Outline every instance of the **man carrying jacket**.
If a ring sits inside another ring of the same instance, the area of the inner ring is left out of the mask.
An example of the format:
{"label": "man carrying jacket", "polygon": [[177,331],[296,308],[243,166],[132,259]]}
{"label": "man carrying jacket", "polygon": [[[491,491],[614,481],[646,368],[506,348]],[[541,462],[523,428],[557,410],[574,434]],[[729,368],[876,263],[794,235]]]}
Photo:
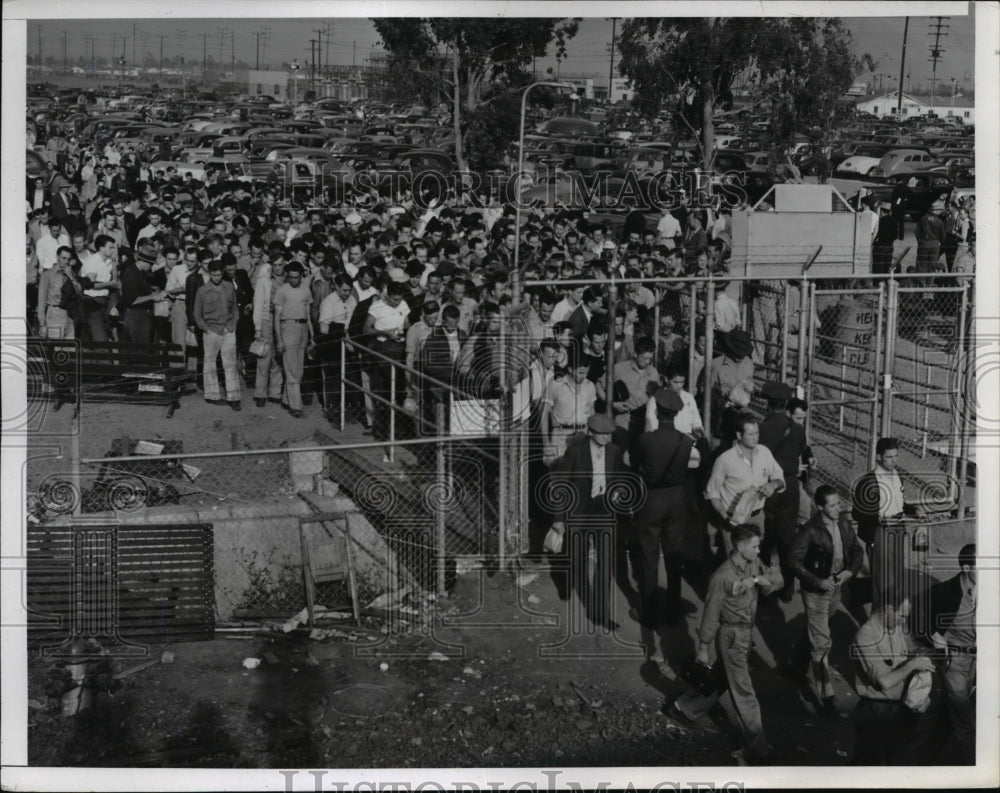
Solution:
{"label": "man carrying jacket", "polygon": [[815,501],[819,511],[813,517],[795,536],[790,549],[788,563],[793,573],[800,581],[807,623],[807,633],[811,651],[811,661],[807,674],[810,688],[828,715],[835,715],[834,696],[830,675],[829,656],[832,646],[830,618],[841,606],[841,586],[860,572],[863,561],[862,546],[847,515],[840,515],[841,500],[834,488],[828,485],[822,485],[816,490]]}

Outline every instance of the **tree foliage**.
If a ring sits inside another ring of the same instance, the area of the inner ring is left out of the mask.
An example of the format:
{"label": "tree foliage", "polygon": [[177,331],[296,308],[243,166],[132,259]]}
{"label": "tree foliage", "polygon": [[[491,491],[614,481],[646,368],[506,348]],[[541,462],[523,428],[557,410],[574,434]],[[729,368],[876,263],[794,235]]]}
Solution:
{"label": "tree foliage", "polygon": [[439,89],[451,108],[456,137],[456,161],[461,169],[467,167],[463,144],[468,125],[464,123],[465,116],[530,83],[530,68],[533,58],[545,56],[550,45],[555,44],[557,58],[564,57],[567,43],[577,32],[578,20],[550,18],[513,19],[415,18],[382,18],[371,20],[389,56],[391,72],[407,71],[418,96],[432,102],[435,89]]}
{"label": "tree foliage", "polygon": [[871,58],[854,56],[850,33],[840,20],[811,18],[664,18],[627,20],[621,28],[619,72],[631,80],[635,90],[634,104],[648,114],[672,107],[674,123],[700,143],[704,165],[710,168],[714,150],[714,112],[732,108],[734,89],[748,88],[754,106],[770,111],[770,145],[788,144],[794,132],[815,128],[829,130],[837,115],[837,102]]}

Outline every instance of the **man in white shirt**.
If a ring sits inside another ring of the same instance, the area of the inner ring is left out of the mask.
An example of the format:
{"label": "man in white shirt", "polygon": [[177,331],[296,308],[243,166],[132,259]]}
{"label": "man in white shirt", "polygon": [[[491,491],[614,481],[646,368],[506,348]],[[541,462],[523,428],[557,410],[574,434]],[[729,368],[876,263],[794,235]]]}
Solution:
{"label": "man in white shirt", "polygon": [[904,547],[907,535],[903,520],[904,516],[923,518],[925,512],[921,506],[906,501],[897,467],[899,444],[895,438],[885,437],[876,442],[876,464],[874,470],[861,476],[853,491],[852,516],[858,525],[858,536],[866,543],[872,573],[873,605],[879,605],[884,591],[896,581],[897,585],[903,573]]}
{"label": "man in white shirt", "polygon": [[658,238],[658,242],[671,250],[676,247],[677,238],[681,235],[681,224],[673,214],[667,209],[657,226]]}
{"label": "man in white shirt", "polygon": [[581,286],[571,288],[567,291],[564,298],[556,304],[552,312],[551,319],[551,324],[554,325],[559,322],[567,320],[576,308],[582,304],[585,287]]}
{"label": "man in white shirt", "polygon": [[108,341],[109,337],[106,318],[112,289],[118,290],[119,284],[117,276],[116,245],[113,239],[106,235],[99,235],[95,240],[96,251],[82,264],[80,276],[92,280],[93,288],[84,290],[84,331],[89,332],[91,341]]}
{"label": "man in white shirt", "polygon": [[[376,441],[394,440],[390,436],[390,410],[394,410],[405,390],[405,378],[401,369],[396,369],[395,394],[392,389],[392,371],[394,364],[405,362],[404,336],[409,324],[409,308],[403,299],[404,286],[397,282],[391,282],[386,287],[385,298],[373,300],[364,325],[363,334],[368,346],[376,355],[372,355],[368,372],[373,399],[373,436]],[[384,461],[389,462],[388,448]]]}
{"label": "man in white shirt", "polygon": [[36,253],[39,265],[39,271],[44,272],[56,264],[58,258],[57,252],[60,247],[71,245],[71,240],[63,229],[59,220],[53,217],[47,222],[47,232],[43,232],[36,243]]}

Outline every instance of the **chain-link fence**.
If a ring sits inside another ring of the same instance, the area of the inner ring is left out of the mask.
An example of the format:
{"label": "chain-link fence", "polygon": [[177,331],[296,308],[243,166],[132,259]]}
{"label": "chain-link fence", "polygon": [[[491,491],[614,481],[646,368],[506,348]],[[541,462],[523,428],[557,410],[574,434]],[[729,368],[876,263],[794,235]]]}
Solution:
{"label": "chain-link fence", "polygon": [[[437,593],[453,587],[456,572],[472,560],[504,563],[528,550],[529,508],[539,500],[540,473],[535,430],[529,430],[527,363],[531,346],[523,312],[505,315],[493,344],[456,379],[447,383],[372,348],[354,360],[344,347],[343,388],[326,403],[334,423],[359,420],[380,401],[378,435],[364,444],[314,440],[305,448],[288,446],[279,428],[267,448],[253,449],[222,420],[212,421],[194,448],[171,439],[168,420],[153,416],[141,429],[121,406],[84,402],[75,418],[71,405],[47,417],[45,431],[30,435],[26,479],[32,519],[43,523],[55,516],[109,514],[117,519],[215,524],[218,612],[231,615],[286,614],[300,610],[304,601],[299,518],[324,511],[323,503],[357,513],[364,575],[359,576],[359,599],[368,602],[392,592]],[[711,375],[715,335],[708,332],[717,294],[729,293],[752,340],[755,384],[778,379],[798,386],[810,405],[807,432],[818,463],[812,475],[847,492],[861,473],[872,469],[875,439],[890,434],[902,442],[900,469],[925,500],[961,518],[974,501],[971,341],[972,294],[968,277],[935,275],[931,284],[910,279],[757,281],[719,278],[650,282],[659,297],[653,317],[660,353],[669,350],[672,363],[687,364],[692,392]],[[345,582],[319,582],[319,596],[328,607],[346,601]],[[711,426],[711,401],[698,402],[706,426]],[[658,320],[671,315],[669,333],[681,339],[664,338]],[[749,409],[762,416],[762,402],[755,396]],[[334,520],[324,531],[334,536],[343,529]],[[303,490],[333,501],[309,501]],[[185,417],[184,404],[172,422]]]}

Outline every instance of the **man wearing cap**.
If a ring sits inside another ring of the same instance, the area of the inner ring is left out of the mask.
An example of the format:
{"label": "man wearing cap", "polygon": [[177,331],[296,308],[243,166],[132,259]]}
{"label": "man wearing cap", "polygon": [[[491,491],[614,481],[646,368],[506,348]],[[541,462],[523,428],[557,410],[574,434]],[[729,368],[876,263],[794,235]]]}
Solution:
{"label": "man wearing cap", "polygon": [[[596,627],[611,631],[618,627],[612,619],[610,599],[615,550],[614,534],[617,517],[622,508],[623,483],[626,477],[621,450],[610,440],[616,424],[605,414],[594,414],[586,421],[587,435],[571,443],[553,477],[551,488],[574,494],[558,500],[564,507],[556,513],[552,529],[563,536],[570,560],[570,588],[576,590],[591,622]],[[591,544],[596,554],[596,562],[592,580],[587,574]]]}
{"label": "man wearing cap", "polygon": [[768,448],[759,444],[759,425],[751,414],[742,414],[735,423],[736,442],[716,459],[705,490],[705,498],[714,510],[713,525],[722,529],[724,546],[727,554],[731,552],[732,546],[729,531],[733,526],[746,523],[759,526],[763,538],[764,528],[763,508],[765,500],[785,487],[784,474]]}
{"label": "man wearing cap", "polygon": [[802,425],[792,420],[786,409],[787,403],[794,395],[792,387],[782,382],[767,382],[762,387],[761,394],[767,402],[769,414],[759,425],[759,443],[770,450],[784,474],[785,488],[771,496],[765,504],[765,534],[761,545],[763,558],[769,558],[773,549],[777,548],[785,585],[780,594],[782,600],[789,603],[794,593],[794,578],[788,562],[788,555],[798,527],[799,491],[799,475],[803,467],[814,461]]}
{"label": "man wearing cap", "polygon": [[[203,333],[204,357],[203,374],[205,401],[210,404],[224,405],[227,400],[232,410],[241,410],[241,391],[237,365],[236,340],[236,330],[239,318],[239,312],[235,288],[231,282],[223,280],[223,266],[220,260],[212,260],[208,265],[209,281],[199,288],[194,298],[193,313],[196,325]],[[216,367],[221,353],[226,389],[226,401],[221,398]]]}
{"label": "man wearing cap", "polygon": [[152,268],[152,262],[147,245],[142,250],[131,265],[123,266],[121,273],[121,302],[124,308],[123,327],[126,341],[139,345],[152,344],[154,321],[154,305],[167,299],[166,294],[159,289],[152,287],[149,281],[149,274]]}
{"label": "man wearing cap", "polygon": [[[682,564],[685,556],[696,557],[700,554],[701,536],[693,522],[690,508],[692,497],[687,488],[687,471],[694,440],[676,429],[673,424],[674,417],[685,407],[678,393],[671,388],[659,388],[654,395],[659,425],[655,431],[643,433],[636,443],[633,467],[643,481],[646,489],[646,496],[636,515],[641,554],[639,615],[642,623],[650,629],[657,629],[660,615],[672,623],[679,615]],[[654,600],[659,574],[659,555],[662,551],[667,574],[667,594],[666,613],[658,614]]]}
{"label": "man wearing cap", "polygon": [[274,325],[277,337],[276,351],[281,354],[285,379],[284,386],[283,403],[294,418],[301,418],[303,405],[301,390],[301,384],[304,368],[306,348],[312,345],[312,328],[309,319],[311,300],[310,290],[302,282],[304,268],[300,262],[293,261],[285,267],[286,282],[275,291],[273,296],[274,314]]}

